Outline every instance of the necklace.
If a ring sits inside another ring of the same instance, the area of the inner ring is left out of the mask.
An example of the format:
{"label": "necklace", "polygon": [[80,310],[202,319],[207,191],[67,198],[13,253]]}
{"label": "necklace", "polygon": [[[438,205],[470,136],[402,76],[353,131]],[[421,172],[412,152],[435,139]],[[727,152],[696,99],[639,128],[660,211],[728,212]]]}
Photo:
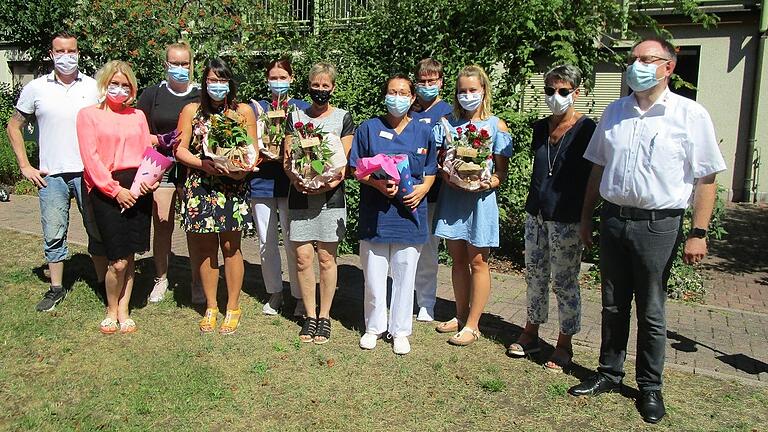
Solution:
{"label": "necklace", "polygon": [[[548,136],[547,149],[548,175],[550,178],[553,174],[556,161],[562,146],[560,144],[563,138],[570,128],[555,141],[553,140],[551,132]],[[550,146],[557,146],[557,149],[555,153],[554,158],[550,158]],[[568,122],[572,121],[575,115],[575,109],[569,118]],[[558,126],[563,123],[561,122]],[[555,129],[558,127],[556,125]]]}

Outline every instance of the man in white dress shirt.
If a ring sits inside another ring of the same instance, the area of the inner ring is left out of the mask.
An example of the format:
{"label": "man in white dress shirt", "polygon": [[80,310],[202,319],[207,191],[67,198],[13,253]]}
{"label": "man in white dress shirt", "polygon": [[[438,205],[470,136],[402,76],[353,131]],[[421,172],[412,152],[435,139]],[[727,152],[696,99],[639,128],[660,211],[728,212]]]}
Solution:
{"label": "man in white dress shirt", "polygon": [[602,284],[602,337],[598,373],[568,390],[574,396],[594,395],[618,389],[624,376],[623,366],[626,355],[633,295],[636,303],[638,327],[636,377],[640,395],[636,404],[644,420],[651,423],[659,422],[665,413],[661,391],[666,342],[665,304],[667,283],[674,256],[682,239],[682,216],[693,196],[693,224],[685,242],[683,259],[690,264],[698,263],[707,253],[706,233],[713,209],[716,192],[715,174],[726,169],[709,115],[700,104],[671,92],[667,86],[677,62],[675,47],[663,38],[648,38],[635,45],[629,58],[626,79],[633,93],[614,102],[606,108],[584,156],[594,164],[587,188],[581,220],[580,235],[586,246],[591,245],[592,215],[599,198],[603,199],[600,232],[600,265]]}

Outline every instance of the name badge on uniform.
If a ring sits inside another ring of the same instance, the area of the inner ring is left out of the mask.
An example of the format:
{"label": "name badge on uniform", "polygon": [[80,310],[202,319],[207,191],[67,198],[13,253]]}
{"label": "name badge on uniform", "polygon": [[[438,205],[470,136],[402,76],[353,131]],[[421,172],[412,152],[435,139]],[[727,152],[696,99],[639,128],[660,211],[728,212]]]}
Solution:
{"label": "name badge on uniform", "polygon": [[391,140],[395,137],[394,136],[392,133],[385,131],[381,130],[383,131],[380,131],[379,136],[387,139]]}
{"label": "name badge on uniform", "polygon": [[422,155],[426,155],[427,153],[427,148],[424,148],[422,147],[417,149],[417,154]]}
{"label": "name badge on uniform", "polygon": [[424,123],[427,124],[431,124],[431,118],[422,118],[420,119],[419,120],[419,121]]}

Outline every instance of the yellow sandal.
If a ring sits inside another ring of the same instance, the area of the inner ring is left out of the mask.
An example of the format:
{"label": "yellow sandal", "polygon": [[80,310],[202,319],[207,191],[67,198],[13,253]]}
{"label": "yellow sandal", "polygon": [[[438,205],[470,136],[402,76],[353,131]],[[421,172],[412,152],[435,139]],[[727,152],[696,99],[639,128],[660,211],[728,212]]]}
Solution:
{"label": "yellow sandal", "polygon": [[204,316],[199,323],[199,326],[201,333],[211,333],[215,331],[218,311],[216,308],[207,308],[205,312]]}
{"label": "yellow sandal", "polygon": [[227,310],[226,315],[222,324],[219,331],[220,335],[230,335],[235,333],[238,327],[241,316],[241,309],[239,308],[236,310]]}

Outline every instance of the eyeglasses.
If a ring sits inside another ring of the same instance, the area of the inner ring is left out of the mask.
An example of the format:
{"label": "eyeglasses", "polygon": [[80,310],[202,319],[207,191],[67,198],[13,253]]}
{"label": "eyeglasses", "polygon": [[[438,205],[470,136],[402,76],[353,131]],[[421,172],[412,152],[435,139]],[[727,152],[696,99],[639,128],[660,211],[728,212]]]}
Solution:
{"label": "eyeglasses", "polygon": [[433,78],[431,79],[418,79],[416,82],[417,85],[422,86],[433,86],[437,84],[440,80],[442,78]]}
{"label": "eyeglasses", "polygon": [[553,87],[549,86],[545,86],[544,88],[544,92],[547,96],[551,96],[555,94],[556,91],[560,96],[565,97],[566,97],[570,94],[575,91],[575,89],[563,88],[556,89]]}
{"label": "eyeglasses", "polygon": [[190,62],[174,62],[168,61],[166,62],[168,66],[179,67],[189,68],[190,64]]}
{"label": "eyeglasses", "polygon": [[387,95],[396,96],[398,96],[411,97],[412,95],[410,91],[399,91],[391,90],[387,92]]}
{"label": "eyeglasses", "polygon": [[653,55],[635,56],[630,55],[627,59],[627,65],[630,65],[634,63],[638,60],[645,64],[650,64],[660,60],[665,61],[671,61],[671,59],[657,56]]}
{"label": "eyeglasses", "polygon": [[216,83],[225,84],[229,82],[231,80],[224,78],[207,78],[206,81],[208,84],[212,84]]}

